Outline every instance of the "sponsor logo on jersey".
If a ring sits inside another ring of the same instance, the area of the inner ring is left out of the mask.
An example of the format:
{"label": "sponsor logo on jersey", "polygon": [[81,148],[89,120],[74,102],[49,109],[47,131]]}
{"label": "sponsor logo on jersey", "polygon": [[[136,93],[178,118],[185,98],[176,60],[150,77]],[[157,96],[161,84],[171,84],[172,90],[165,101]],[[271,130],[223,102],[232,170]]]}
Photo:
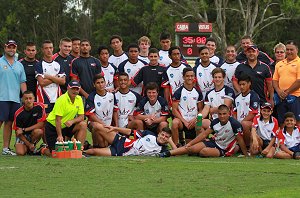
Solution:
{"label": "sponsor logo on jersey", "polygon": [[128,100],[129,103],[134,103],[134,100]]}

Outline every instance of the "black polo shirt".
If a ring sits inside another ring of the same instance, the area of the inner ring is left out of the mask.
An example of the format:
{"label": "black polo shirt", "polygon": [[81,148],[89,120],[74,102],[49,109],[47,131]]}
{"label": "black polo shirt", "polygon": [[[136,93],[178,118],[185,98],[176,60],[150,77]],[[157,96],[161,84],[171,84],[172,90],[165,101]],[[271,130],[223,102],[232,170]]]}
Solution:
{"label": "black polo shirt", "polygon": [[72,61],[71,66],[71,71],[70,76],[73,77],[77,78],[80,82],[82,89],[89,94],[94,91],[93,79],[96,74],[101,74],[102,70],[100,61],[96,58],[91,56],[89,57],[84,57],[80,56]]}
{"label": "black polo shirt", "polygon": [[269,66],[264,63],[260,61],[258,61],[256,66],[253,68],[249,65],[247,60],[247,62],[239,64],[236,69],[235,72],[234,76],[234,80],[236,80],[244,73],[250,76],[252,81],[252,89],[258,94],[260,98],[260,102],[266,102],[266,96],[267,90],[266,81],[271,81],[272,79],[272,75]]}
{"label": "black polo shirt", "polygon": [[36,60],[35,60],[31,62],[27,61],[24,59],[20,59],[19,62],[21,62],[24,68],[26,76],[26,80],[27,90],[29,90],[33,92],[35,97],[36,97],[37,81],[37,79],[35,77],[35,65],[40,61]]}
{"label": "black polo shirt", "polygon": [[71,66],[72,58],[71,56],[62,57],[59,53],[55,53],[52,58],[54,60],[59,63],[64,70],[66,75],[66,81],[65,85],[61,85],[60,87],[61,87],[63,93],[65,93],[67,90],[67,86],[70,81],[70,70]]}

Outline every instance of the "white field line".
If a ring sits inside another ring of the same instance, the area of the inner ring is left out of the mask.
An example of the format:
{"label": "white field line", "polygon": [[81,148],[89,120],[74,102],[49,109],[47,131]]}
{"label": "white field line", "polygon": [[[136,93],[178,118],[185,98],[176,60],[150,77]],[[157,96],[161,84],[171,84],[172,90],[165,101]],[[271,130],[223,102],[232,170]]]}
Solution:
{"label": "white field line", "polygon": [[11,166],[13,167],[0,167],[0,170],[9,169],[15,169],[19,167],[15,167]]}

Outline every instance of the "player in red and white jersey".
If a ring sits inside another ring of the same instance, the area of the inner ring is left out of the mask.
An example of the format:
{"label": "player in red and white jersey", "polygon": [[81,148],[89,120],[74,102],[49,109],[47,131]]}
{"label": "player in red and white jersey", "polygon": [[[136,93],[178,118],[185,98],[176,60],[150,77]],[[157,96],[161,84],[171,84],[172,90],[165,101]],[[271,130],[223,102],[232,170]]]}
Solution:
{"label": "player in red and white jersey", "polygon": [[[100,133],[111,146],[106,148],[102,148],[90,149],[84,152],[89,155],[106,156],[155,156],[162,152],[167,151],[167,144],[169,143],[173,145],[171,138],[171,131],[168,127],[164,128],[157,136],[152,132],[147,130],[134,130],[126,128],[114,127],[108,127],[101,129]],[[129,139],[129,136],[133,136],[133,138]]]}
{"label": "player in red and white jersey", "polygon": [[199,86],[203,96],[205,96],[208,91],[214,88],[213,79],[213,78],[211,74],[213,70],[217,67],[217,65],[210,61],[209,58],[209,49],[205,46],[199,48],[199,54],[201,61],[201,63],[193,68],[195,73],[196,77],[197,86]]}
{"label": "player in red and white jersey", "polygon": [[202,112],[203,104],[203,98],[201,92],[194,87],[194,81],[195,75],[193,69],[188,67],[183,70],[184,83],[174,94],[172,100],[173,100],[172,105],[172,112],[175,117],[172,122],[172,137],[175,144],[178,144],[179,130],[183,130],[185,133],[186,142],[188,142],[196,137],[195,125],[196,123],[198,113]]}
{"label": "player in red and white jersey", "polygon": [[[128,74],[130,79],[134,77],[134,76],[140,69],[146,65],[147,65],[147,63],[143,61],[138,59],[139,52],[139,48],[137,44],[130,44],[128,47],[128,59],[124,61],[119,65],[118,70],[120,72],[124,72]],[[140,94],[142,93],[142,89],[143,83],[139,83],[139,84],[135,86],[131,86],[130,89]]]}
{"label": "player in red and white jersey", "polygon": [[238,82],[240,87],[241,93],[235,98],[234,105],[234,112],[233,116],[242,124],[243,128],[243,135],[246,145],[250,145],[250,139],[251,133],[250,133],[254,116],[258,113],[259,109],[259,97],[257,93],[251,89],[252,82],[250,76],[246,75],[248,74],[244,74],[239,77]]}
{"label": "player in red and white jersey", "polygon": [[276,152],[274,156],[276,158],[285,159],[289,159],[293,158],[296,159],[300,159],[299,155],[300,149],[300,129],[296,124],[296,119],[295,115],[291,112],[287,112],[284,116],[284,128],[279,131],[277,135],[280,151]]}
{"label": "player in red and white jersey", "polygon": [[105,87],[106,85],[105,78],[100,74],[96,74],[93,80],[96,90],[89,95],[86,101],[85,108],[85,114],[88,118],[90,122],[89,123],[89,128],[92,133],[93,141],[93,145],[103,147],[107,146],[104,141],[102,136],[99,133],[99,131],[104,124],[109,126],[113,124],[116,126],[118,125],[118,108],[116,104],[116,100],[114,94],[110,92],[106,91]]}
{"label": "player in red and white jersey", "polygon": [[[237,142],[244,155],[248,156],[247,150],[244,142],[242,136],[242,127],[240,123],[236,120],[230,116],[230,110],[227,106],[223,104],[218,107],[218,118],[212,121],[210,127],[203,132],[199,134],[196,138],[189,142],[186,146],[175,149],[170,151],[164,152],[159,155],[161,157],[168,157],[177,155],[190,154],[197,154],[204,157],[216,157],[229,156],[233,155],[237,147]],[[213,133],[212,138],[208,139],[206,138]]]}
{"label": "player in red and white jersey", "polygon": [[36,77],[38,82],[37,93],[37,102],[42,102],[45,106],[46,112],[47,114],[51,112],[54,106],[54,104],[57,98],[62,94],[60,86],[65,84],[65,73],[63,69],[58,62],[52,60],[53,52],[53,43],[49,40],[45,40],[43,43],[42,48],[43,56],[43,60],[38,63],[35,67],[36,73]]}
{"label": "player in red and white jersey", "polygon": [[102,71],[104,75],[106,83],[106,90],[110,92],[114,92],[115,91],[115,87],[114,83],[117,77],[116,78],[117,69],[113,64],[108,62],[109,55],[109,51],[108,47],[104,46],[100,46],[98,49],[98,53],[100,62],[102,67]]}
{"label": "player in red and white jersey", "polygon": [[159,133],[162,129],[163,128],[168,126],[167,118],[169,115],[169,110],[167,101],[162,97],[158,95],[158,91],[159,89],[158,85],[154,82],[150,82],[146,85],[145,90],[146,96],[141,100],[137,108],[134,112],[135,121],[134,119],[133,122],[137,125],[137,129],[147,129],[152,131],[153,132]]}
{"label": "player in red and white jersey", "polygon": [[122,72],[118,74],[118,78],[119,90],[115,93],[116,101],[119,110],[118,113],[118,126],[120,127],[133,128],[137,128],[132,121],[134,120],[133,113],[134,111],[137,107],[141,99],[141,96],[137,93],[129,89],[129,77],[127,73],[123,72]]}
{"label": "player in red and white jersey", "polygon": [[112,63],[114,65],[118,68],[119,66],[119,64],[128,59],[128,58],[127,54],[123,51],[122,47],[123,43],[121,36],[117,35],[113,35],[110,39],[110,45],[113,50],[113,54],[109,56],[108,62]]}
{"label": "player in red and white jersey", "polygon": [[171,47],[169,50],[169,55],[172,60],[172,63],[168,66],[166,71],[163,77],[163,81],[161,86],[164,88],[164,94],[165,98],[169,103],[170,107],[172,103],[171,99],[176,90],[180,88],[183,84],[184,80],[183,79],[183,72],[184,68],[189,67],[191,67],[189,65],[185,64],[180,61],[180,55],[181,57],[180,48],[178,47]]}
{"label": "player in red and white jersey", "polygon": [[261,105],[260,110],[260,114],[256,115],[253,120],[252,128],[251,132],[251,136],[250,151],[251,155],[256,155],[260,153],[264,155],[269,158],[273,158],[275,150],[275,144],[276,134],[278,133],[279,127],[278,122],[276,118],[272,116],[272,106],[271,104],[266,102]]}
{"label": "player in red and white jersey", "polygon": [[[224,63],[220,66],[225,72],[226,73],[225,84],[226,85],[231,88],[234,89],[234,87],[232,83],[232,79],[234,75],[236,67],[240,64],[240,63],[236,61],[236,55],[237,57],[236,49],[233,45],[229,45],[228,47],[227,45],[225,52],[225,56],[226,58]],[[237,91],[234,92],[237,93]]]}

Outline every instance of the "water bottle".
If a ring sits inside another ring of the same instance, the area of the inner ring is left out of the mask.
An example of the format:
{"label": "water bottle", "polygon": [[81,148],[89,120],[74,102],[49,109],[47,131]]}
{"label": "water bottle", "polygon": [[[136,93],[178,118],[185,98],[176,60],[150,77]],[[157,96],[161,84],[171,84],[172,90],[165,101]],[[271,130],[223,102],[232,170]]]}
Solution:
{"label": "water bottle", "polygon": [[200,131],[202,126],[202,115],[200,112],[197,116],[196,128],[195,126],[196,130],[196,131]]}

